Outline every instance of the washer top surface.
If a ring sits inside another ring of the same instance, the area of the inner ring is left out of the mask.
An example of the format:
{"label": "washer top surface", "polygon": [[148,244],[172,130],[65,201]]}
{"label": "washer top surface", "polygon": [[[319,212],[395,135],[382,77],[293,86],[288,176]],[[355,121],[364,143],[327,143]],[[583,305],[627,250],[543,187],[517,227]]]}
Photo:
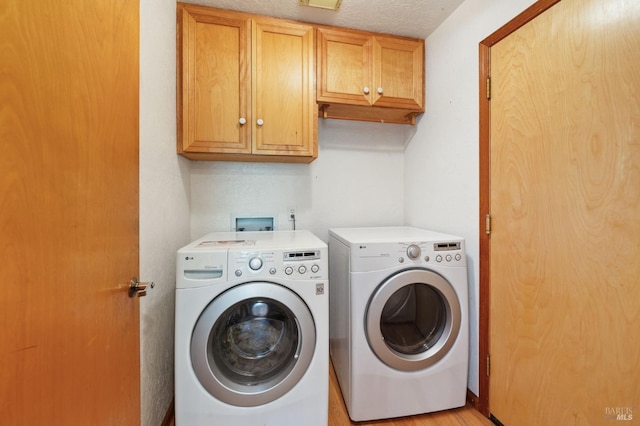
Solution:
{"label": "washer top surface", "polygon": [[180,249],[179,252],[190,251],[245,250],[253,250],[257,251],[264,250],[291,250],[300,249],[321,248],[327,245],[308,230],[297,230],[295,231],[269,231],[247,232],[215,232],[209,233]]}
{"label": "washer top surface", "polygon": [[463,238],[456,236],[409,226],[398,226],[396,227],[374,227],[342,228],[330,229],[329,233],[339,239],[348,244],[373,243],[393,243],[409,241],[430,241],[453,240],[460,240]]}

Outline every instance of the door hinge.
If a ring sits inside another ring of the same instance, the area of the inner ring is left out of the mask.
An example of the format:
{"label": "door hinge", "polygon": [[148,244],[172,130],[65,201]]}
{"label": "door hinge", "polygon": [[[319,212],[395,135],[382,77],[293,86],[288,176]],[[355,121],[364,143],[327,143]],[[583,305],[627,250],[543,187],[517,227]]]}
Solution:
{"label": "door hinge", "polygon": [[485,219],[485,233],[488,235],[492,234],[491,233],[491,218],[490,214],[486,214]]}
{"label": "door hinge", "polygon": [[487,354],[486,359],[486,375],[489,376],[490,376],[490,366],[491,368],[490,359],[490,354]]}
{"label": "door hinge", "polygon": [[491,78],[489,77],[487,77],[486,82],[486,95],[487,99],[491,99]]}

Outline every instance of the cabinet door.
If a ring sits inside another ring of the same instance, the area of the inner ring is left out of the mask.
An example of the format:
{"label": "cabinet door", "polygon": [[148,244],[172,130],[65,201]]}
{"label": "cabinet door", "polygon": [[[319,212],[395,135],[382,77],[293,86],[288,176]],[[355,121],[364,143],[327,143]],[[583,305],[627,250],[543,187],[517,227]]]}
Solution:
{"label": "cabinet door", "polygon": [[314,55],[314,28],[307,25],[256,18],[253,22],[252,35],[252,108],[253,154],[287,156],[317,157],[317,107],[315,102],[314,79],[315,66]]}
{"label": "cabinet door", "polygon": [[374,36],[373,41],[374,86],[372,90],[374,98],[373,105],[378,106],[420,110],[424,110],[424,42],[420,40],[415,40],[391,37]]}
{"label": "cabinet door", "polygon": [[249,120],[250,106],[250,52],[249,48],[250,20],[231,17],[221,12],[214,14],[204,8],[193,6],[182,6],[179,10],[179,23],[181,27],[179,34],[178,80],[181,84],[178,91],[178,102],[183,111],[178,113],[178,153],[202,153],[212,152],[221,153],[251,153],[251,126],[247,124],[243,125],[241,119]]}
{"label": "cabinet door", "polygon": [[319,28],[317,32],[318,36],[318,102],[334,102],[368,106],[372,103],[370,86],[372,81],[371,71],[372,67],[372,37],[368,35],[327,28]]}

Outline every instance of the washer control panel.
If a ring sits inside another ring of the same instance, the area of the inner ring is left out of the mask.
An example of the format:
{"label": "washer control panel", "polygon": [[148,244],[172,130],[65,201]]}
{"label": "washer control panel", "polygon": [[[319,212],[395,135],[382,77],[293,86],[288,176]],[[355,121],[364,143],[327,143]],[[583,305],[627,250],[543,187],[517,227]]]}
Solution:
{"label": "washer control panel", "polygon": [[328,274],[328,268],[326,262],[321,250],[298,250],[294,251],[230,251],[228,260],[229,264],[229,269],[237,277],[250,278],[283,277],[295,279],[324,279]]}

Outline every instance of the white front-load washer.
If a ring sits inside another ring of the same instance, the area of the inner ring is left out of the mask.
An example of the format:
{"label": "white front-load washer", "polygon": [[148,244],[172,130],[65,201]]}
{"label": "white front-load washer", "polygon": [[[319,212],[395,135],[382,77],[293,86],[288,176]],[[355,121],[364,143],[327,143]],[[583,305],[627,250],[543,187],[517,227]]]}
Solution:
{"label": "white front-load washer", "polygon": [[224,426],[266,425],[281,426],[304,424],[326,426],[328,418],[328,261],[326,244],[307,231],[275,231],[271,232],[222,232],[208,234],[177,251],[177,273],[175,319],[175,418],[177,426],[219,425]]}
{"label": "white front-load washer", "polygon": [[467,384],[469,347],[468,336],[468,283],[464,238],[410,227],[385,227],[381,228],[346,228],[329,230],[330,304],[330,350],[331,358],[349,415],[354,422],[413,415],[465,406]]}

